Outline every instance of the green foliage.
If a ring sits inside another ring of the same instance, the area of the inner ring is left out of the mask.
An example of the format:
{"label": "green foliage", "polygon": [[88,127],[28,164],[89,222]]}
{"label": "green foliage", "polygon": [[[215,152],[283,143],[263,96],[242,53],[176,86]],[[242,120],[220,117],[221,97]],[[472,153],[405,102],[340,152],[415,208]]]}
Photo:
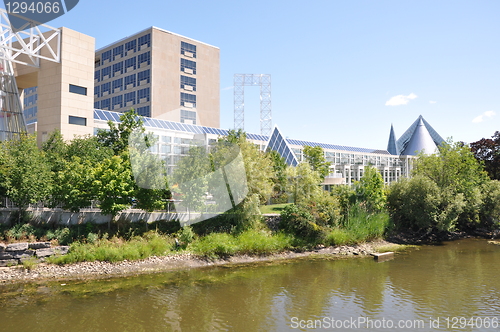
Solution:
{"label": "green foliage", "polygon": [[282,229],[286,232],[297,236],[301,238],[308,239],[315,241],[321,241],[325,234],[323,228],[317,225],[314,216],[305,208],[296,204],[292,204],[285,207],[281,214],[281,218],[279,226]]}
{"label": "green foliage", "polygon": [[[450,139],[449,141],[440,145],[438,154],[428,155],[420,155],[414,165],[413,176],[419,175],[427,178],[434,182],[442,193],[441,200],[450,197],[451,201],[447,205],[444,201],[440,204],[450,207],[457,205],[463,205],[456,200],[462,197],[465,202],[459,214],[456,226],[461,230],[475,227],[480,222],[481,198],[480,187],[488,181],[488,177],[482,166],[475,158],[469,147],[459,142],[453,143]],[[453,214],[454,212],[445,212]]]}
{"label": "green foliage", "polygon": [[100,202],[100,208],[104,214],[110,214],[113,218],[121,211],[129,207],[131,203],[131,196],[134,191],[134,184],[132,181],[131,171],[129,162],[125,160],[120,156],[113,156],[113,157],[105,160],[94,168],[94,179],[92,185],[94,191],[94,195]]}
{"label": "green foliage", "polygon": [[326,176],[330,173],[330,168],[331,162],[327,162],[325,158],[323,149],[319,146],[312,147],[310,146],[305,146],[303,152],[304,157],[306,162],[307,161],[314,171],[318,172],[320,176],[322,183]]}
{"label": "green foliage", "polygon": [[97,139],[103,146],[110,147],[113,151],[114,155],[119,155],[128,150],[129,143],[129,139],[133,132],[137,132],[144,133],[143,121],[133,108],[120,116],[120,123],[116,125],[113,121],[108,121],[109,130],[98,130]]}
{"label": "green foliage", "polygon": [[191,244],[188,249],[194,253],[198,255],[203,256],[214,259],[214,258],[231,256],[235,254],[237,250],[237,245],[235,239],[232,235],[225,233],[211,233],[202,238],[198,241]]}
{"label": "green foliage", "polygon": [[388,206],[396,228],[412,230],[416,231],[423,230],[429,231],[433,229],[449,231],[455,229],[457,224],[458,219],[466,204],[463,193],[454,193],[447,189],[440,189],[436,183],[430,179],[420,175],[418,175],[410,179],[403,179],[398,182],[391,185],[388,197]]}
{"label": "green foliage", "polygon": [[476,142],[470,144],[471,150],[477,160],[485,164],[485,170],[488,174],[490,178],[496,180],[500,180],[500,131],[496,131],[493,136],[489,139],[484,138]]}
{"label": "green foliage", "polygon": [[338,197],[330,195],[327,191],[319,190],[312,195],[309,201],[297,204],[303,207],[314,217],[316,224],[323,226],[334,226],[338,225],[341,221],[341,206]]}
{"label": "green foliage", "polygon": [[481,188],[482,195],[481,218],[483,225],[489,228],[498,228],[500,221],[500,181],[496,180],[491,180],[483,184]]}
{"label": "green foliage", "polygon": [[310,200],[310,198],[323,189],[320,186],[322,181],[319,173],[313,170],[307,162],[304,162],[295,167],[288,167],[286,170],[286,174],[289,181],[287,185],[287,191],[293,195],[294,199],[294,203],[306,202]]}
{"label": "green foliage", "polygon": [[184,247],[185,248],[186,246],[194,241],[196,235],[195,234],[191,226],[185,226],[181,228],[181,229],[178,233],[179,240]]}
{"label": "green foliage", "polygon": [[26,209],[28,205],[36,203],[47,198],[51,191],[52,181],[49,166],[44,154],[38,149],[35,135],[21,135],[18,140],[12,140],[3,142],[2,153],[0,169],[2,181],[4,181],[2,185],[4,193],[8,197],[21,209]]}
{"label": "green foliage", "polygon": [[172,239],[160,235],[154,232],[150,232],[141,237],[134,238],[129,241],[124,241],[118,238],[104,239],[97,240],[93,244],[82,242],[75,242],[71,244],[69,253],[63,256],[49,257],[46,261],[56,264],[66,264],[87,261],[102,261],[115,262],[125,260],[136,260],[146,258],[154,255],[161,256],[169,253],[172,249],[173,243]]}
{"label": "green foliage", "polygon": [[355,189],[356,197],[358,202],[363,202],[366,206],[369,211],[382,211],[385,207],[386,203],[386,199],[384,183],[382,176],[376,168],[371,166],[366,166],[364,169],[364,173],[362,178],[355,185]]}
{"label": "green foliage", "polygon": [[272,161],[272,165],[274,173],[274,177],[272,178],[274,185],[273,190],[272,199],[275,204],[278,201],[285,204],[286,200],[282,201],[279,200],[283,200],[283,196],[288,196],[284,193],[286,192],[287,180],[286,170],[287,166],[285,159],[277,152],[273,150],[267,152]]}

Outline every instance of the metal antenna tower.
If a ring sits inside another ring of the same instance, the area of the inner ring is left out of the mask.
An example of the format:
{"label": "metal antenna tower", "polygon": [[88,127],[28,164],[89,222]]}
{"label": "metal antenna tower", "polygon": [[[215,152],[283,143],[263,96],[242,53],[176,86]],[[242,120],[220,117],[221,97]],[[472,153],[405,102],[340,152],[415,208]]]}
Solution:
{"label": "metal antenna tower", "polygon": [[235,129],[244,129],[244,86],[253,86],[260,85],[260,112],[261,134],[270,136],[272,128],[271,99],[271,75],[267,74],[234,74],[234,125]]}
{"label": "metal antenna tower", "polygon": [[[14,15],[18,18],[23,19],[27,22],[16,32],[12,28],[7,12],[0,8],[0,141],[7,140],[18,137],[21,133],[26,131],[26,127],[20,95],[15,78],[13,63],[36,67],[40,67],[40,59],[56,62],[60,62],[61,35],[60,30],[25,18],[18,15]],[[42,33],[41,26],[44,31]]]}

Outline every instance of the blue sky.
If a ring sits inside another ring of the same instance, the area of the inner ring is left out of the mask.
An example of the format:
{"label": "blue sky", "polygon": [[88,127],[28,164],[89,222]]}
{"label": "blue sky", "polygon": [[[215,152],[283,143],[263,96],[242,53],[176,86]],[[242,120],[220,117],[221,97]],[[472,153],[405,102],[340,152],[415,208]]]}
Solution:
{"label": "blue sky", "polygon": [[[500,1],[292,1],[261,0],[244,1],[209,0],[199,1],[108,1],[80,0],[79,4],[70,12],[48,23],[52,26],[64,26],[95,37],[98,48],[151,26],[156,26],[219,47],[221,56],[220,68],[221,128],[233,128],[233,77],[235,73],[272,74],[272,122],[278,125],[283,133],[290,138],[369,148],[386,148],[391,122],[398,138],[420,114],[445,138],[469,142],[492,136],[500,127],[500,42]],[[258,87],[248,87],[245,93],[245,131],[260,133]]]}

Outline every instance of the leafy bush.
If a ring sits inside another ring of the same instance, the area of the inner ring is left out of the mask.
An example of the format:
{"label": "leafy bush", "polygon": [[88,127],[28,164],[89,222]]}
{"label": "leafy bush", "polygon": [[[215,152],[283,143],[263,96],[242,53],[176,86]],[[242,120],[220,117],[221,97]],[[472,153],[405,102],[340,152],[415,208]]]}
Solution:
{"label": "leafy bush", "polygon": [[226,257],[232,255],[237,252],[237,247],[235,239],[232,235],[225,233],[212,233],[202,238],[197,241],[192,243],[189,247],[195,254],[203,256],[210,258]]}
{"label": "leafy bush", "polygon": [[293,234],[302,238],[314,239],[318,240],[322,238],[325,234],[323,229],[315,223],[315,219],[303,206],[292,204],[285,207],[281,213],[280,228],[289,233]]}

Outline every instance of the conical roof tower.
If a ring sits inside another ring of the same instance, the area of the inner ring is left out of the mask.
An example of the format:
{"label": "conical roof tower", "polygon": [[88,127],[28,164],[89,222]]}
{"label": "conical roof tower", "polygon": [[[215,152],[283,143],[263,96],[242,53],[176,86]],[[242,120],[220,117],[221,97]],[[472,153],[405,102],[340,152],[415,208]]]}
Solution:
{"label": "conical roof tower", "polygon": [[431,154],[436,152],[437,146],[433,139],[431,135],[424,124],[422,116],[420,116],[416,127],[411,137],[403,151],[402,155],[416,155],[420,152]]}
{"label": "conical roof tower", "polygon": [[396,140],[396,138],[393,126],[391,123],[391,127],[389,140],[387,150],[390,154],[395,155],[399,155],[399,149]]}

